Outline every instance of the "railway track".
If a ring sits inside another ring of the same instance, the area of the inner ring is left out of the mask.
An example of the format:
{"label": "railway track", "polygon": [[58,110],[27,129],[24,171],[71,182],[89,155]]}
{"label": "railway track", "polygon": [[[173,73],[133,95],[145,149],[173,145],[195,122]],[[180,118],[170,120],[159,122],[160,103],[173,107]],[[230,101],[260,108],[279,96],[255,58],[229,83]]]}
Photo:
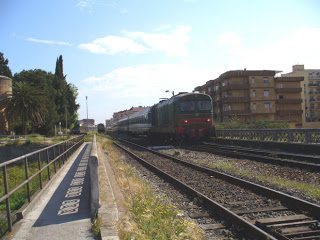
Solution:
{"label": "railway track", "polygon": [[319,221],[320,213],[320,206],[256,184],[225,174],[206,168],[185,162],[179,159],[147,149],[143,147],[126,141],[126,144],[130,144],[136,148],[142,149],[142,151],[135,153],[126,150],[130,155],[144,164],[150,169],[159,175],[167,177],[170,182],[174,182],[179,189],[184,189],[188,194],[202,203],[207,212],[194,213],[193,217],[200,217],[218,215],[226,221],[226,224],[217,223],[213,224],[202,224],[202,228],[208,231],[215,229],[222,228],[228,225],[237,226],[238,231],[250,233],[252,239],[294,239],[298,240],[305,239],[320,239],[320,225]]}
{"label": "railway track", "polygon": [[239,158],[244,158],[264,162],[287,166],[294,167],[311,170],[311,171],[320,172],[320,163],[319,156],[307,155],[301,154],[297,154],[282,152],[278,152],[262,150],[257,149],[240,147],[221,145],[216,144],[212,143],[206,143],[196,146],[183,146],[182,148],[189,150],[196,151],[206,152],[224,156]]}

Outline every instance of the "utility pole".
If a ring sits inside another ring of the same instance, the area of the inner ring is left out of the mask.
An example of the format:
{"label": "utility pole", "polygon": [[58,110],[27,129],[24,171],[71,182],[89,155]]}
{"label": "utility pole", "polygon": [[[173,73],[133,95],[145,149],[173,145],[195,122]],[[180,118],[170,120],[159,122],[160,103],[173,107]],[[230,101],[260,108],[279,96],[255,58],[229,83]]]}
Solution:
{"label": "utility pole", "polygon": [[89,127],[88,116],[88,103],[87,98],[88,98],[86,95],[86,101],[87,115],[87,133],[89,131]]}

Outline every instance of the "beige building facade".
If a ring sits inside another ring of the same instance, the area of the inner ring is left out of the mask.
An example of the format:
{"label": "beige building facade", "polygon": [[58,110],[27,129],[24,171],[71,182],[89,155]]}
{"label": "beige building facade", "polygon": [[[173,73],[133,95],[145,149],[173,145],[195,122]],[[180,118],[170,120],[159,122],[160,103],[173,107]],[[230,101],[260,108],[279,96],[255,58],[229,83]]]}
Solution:
{"label": "beige building facade", "polygon": [[299,83],[304,79],[300,77],[276,77],[277,71],[263,70],[254,71],[243,69],[245,70],[230,71],[223,73],[217,79],[208,81],[205,85],[196,87],[194,90],[211,95],[213,100],[214,112],[214,122],[226,122],[234,118],[244,122],[254,122],[258,120],[283,121],[288,122],[292,128],[301,127],[302,123],[301,94],[302,90]]}
{"label": "beige building facade", "polygon": [[294,65],[292,68],[292,72],[286,74],[282,74],[282,77],[302,77],[303,81],[300,82],[300,86],[302,89],[301,99],[302,109],[302,128],[320,128],[320,69],[305,69],[303,65]]}

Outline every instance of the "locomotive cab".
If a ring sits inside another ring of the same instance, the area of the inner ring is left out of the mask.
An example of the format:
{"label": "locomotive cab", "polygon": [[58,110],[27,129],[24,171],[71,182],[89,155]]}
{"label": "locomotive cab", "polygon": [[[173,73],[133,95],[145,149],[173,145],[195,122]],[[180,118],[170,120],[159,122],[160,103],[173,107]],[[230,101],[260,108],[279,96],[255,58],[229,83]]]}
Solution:
{"label": "locomotive cab", "polygon": [[215,131],[212,120],[213,116],[212,101],[211,97],[209,95],[201,94],[192,94],[183,96],[178,100],[175,105],[176,115],[175,124],[177,135],[182,135],[188,138],[204,138],[214,136]]}

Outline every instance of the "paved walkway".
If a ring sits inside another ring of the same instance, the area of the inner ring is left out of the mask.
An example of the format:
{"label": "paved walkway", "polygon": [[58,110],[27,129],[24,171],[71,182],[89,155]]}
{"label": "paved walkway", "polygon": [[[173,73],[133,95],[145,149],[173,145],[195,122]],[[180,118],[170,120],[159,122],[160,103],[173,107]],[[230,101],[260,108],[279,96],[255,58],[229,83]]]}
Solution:
{"label": "paved walkway", "polygon": [[14,231],[6,239],[40,240],[51,239],[49,240],[74,239],[95,239],[91,232],[90,210],[89,171],[87,165],[91,147],[91,143],[84,143],[77,152],[80,154],[75,154],[73,158],[68,161],[63,169],[54,177],[53,181],[48,188],[43,190],[43,192],[30,212],[20,221],[14,225]]}

